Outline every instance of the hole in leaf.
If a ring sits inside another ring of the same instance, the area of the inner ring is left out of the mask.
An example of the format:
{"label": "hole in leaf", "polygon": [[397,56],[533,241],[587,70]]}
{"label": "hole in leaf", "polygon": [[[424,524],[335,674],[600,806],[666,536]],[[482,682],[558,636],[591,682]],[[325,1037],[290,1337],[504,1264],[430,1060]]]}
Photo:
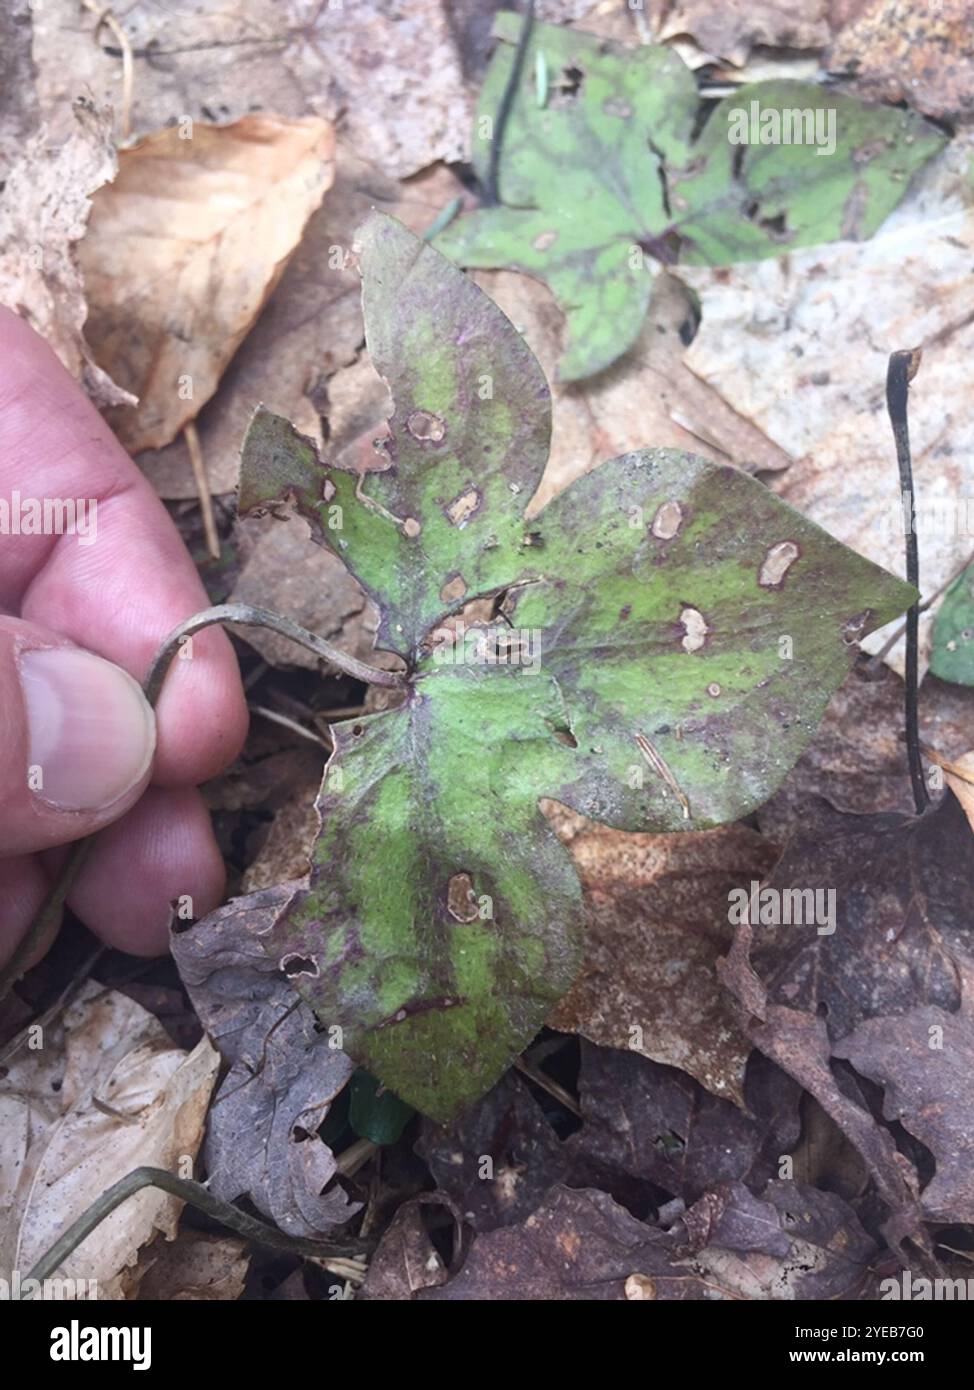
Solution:
{"label": "hole in leaf", "polygon": [[314,959],[294,954],[282,958],[280,964],[282,971],[289,978],[304,974],[315,977],[319,976],[319,969],[317,963]]}
{"label": "hole in leaf", "polygon": [[577,101],[585,80],[585,75],[582,69],[574,65],[569,65],[563,69],[553,87],[550,106],[554,108],[570,105]]}

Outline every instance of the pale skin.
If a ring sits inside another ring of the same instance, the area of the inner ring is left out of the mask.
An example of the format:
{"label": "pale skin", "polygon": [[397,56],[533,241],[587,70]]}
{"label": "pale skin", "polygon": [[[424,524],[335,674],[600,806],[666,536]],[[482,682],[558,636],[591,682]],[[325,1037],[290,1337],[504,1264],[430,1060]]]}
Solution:
{"label": "pale skin", "polygon": [[[104,807],[65,810],[48,804],[28,786],[29,734],[19,663],[27,652],[75,646],[109,660],[141,683],[158,646],[176,626],[209,604],[201,581],[161,501],[83,393],[43,341],[13,313],[0,307],[0,497],[10,498],[14,490],[37,497],[97,499],[97,539],[87,546],[72,536],[0,534],[0,969],[26,932],[67,852],[63,846],[95,830],[101,831],[68,897],[72,910],[106,943],[139,955],[162,954],[168,947],[169,902],[187,896],[197,917],[217,906],[224,889],[224,867],[198,786],[233,762],[247,734],[247,711],[236,658],[226,634],[214,627],[194,636],[192,660],[174,662],[156,708],[156,752],[141,777]],[[34,956],[50,946],[50,934]]]}

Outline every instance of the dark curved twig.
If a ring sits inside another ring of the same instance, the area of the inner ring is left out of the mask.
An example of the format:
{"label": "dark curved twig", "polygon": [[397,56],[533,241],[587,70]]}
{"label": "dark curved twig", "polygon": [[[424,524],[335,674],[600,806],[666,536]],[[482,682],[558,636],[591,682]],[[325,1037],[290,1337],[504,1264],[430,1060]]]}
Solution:
{"label": "dark curved twig", "polygon": [[[908,427],[908,388],[919,367],[922,353],[920,349],[895,351],[889,358],[886,388],[887,407],[895,442],[899,472],[901,500],[908,499],[910,514],[905,530],[906,579],[914,588],[919,588],[918,542],[914,523],[914,499],[912,465]],[[918,633],[919,599],[908,610],[906,624],[905,687],[905,732],[912,788],[917,815],[921,815],[930,803],[924,779],[918,728]]]}
{"label": "dark curved twig", "polygon": [[272,1249],[324,1261],[337,1258],[355,1258],[371,1248],[370,1240],[360,1240],[348,1245],[288,1235],[214,1196],[201,1183],[178,1177],[164,1169],[148,1166],[137,1168],[107,1189],[87,1210],[72,1223],[36,1263],[27,1278],[41,1282],[50,1278],[61,1265],[97,1227],[106,1218],[129,1197],[148,1187],[155,1187],[199,1210],[245,1239]]}

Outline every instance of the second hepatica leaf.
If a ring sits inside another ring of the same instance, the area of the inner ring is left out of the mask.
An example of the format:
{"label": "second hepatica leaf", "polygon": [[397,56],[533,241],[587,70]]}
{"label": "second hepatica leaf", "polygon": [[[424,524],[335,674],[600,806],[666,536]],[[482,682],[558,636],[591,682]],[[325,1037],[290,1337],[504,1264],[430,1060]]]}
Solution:
{"label": "second hepatica leaf", "polygon": [[[325,465],[283,419],[259,411],[243,447],[241,511],[289,499],[376,599],[382,612],[380,643],[403,655],[409,672],[402,706],[333,727],[334,747],[318,801],[322,820],[309,887],[298,891],[263,941],[326,1028],[339,1026],[344,1048],[390,1090],[441,1122],[488,1089],[539,1027],[580,966],[581,893],[570,857],[537,807],[546,795],[618,828],[649,830],[702,828],[744,815],[771,795],[808,742],[829,698],[848,670],[857,637],[901,613],[914,591],[832,539],[745,474],[674,450],[645,450],[613,460],[576,483],[530,522],[522,515],[546,462],[550,405],[541,370],[510,322],[456,267],[389,217],[374,215],[360,235],[367,341],[395,402],[378,469],[358,476]],[[474,599],[493,599],[495,618],[457,638],[460,607]]]}
{"label": "second hepatica leaf", "polygon": [[[802,245],[870,237],[901,198],[914,171],[945,144],[941,132],[912,113],[863,103],[814,84],[782,81],[748,85],[718,104],[696,137],[700,100],[692,75],[675,52],[660,46],[625,47],[579,31],[537,24],[505,127],[499,169],[499,204],[460,217],[439,236],[436,245],[465,267],[519,269],[548,283],[566,315],[566,351],[559,365],[560,380],[579,380],[612,365],[637,339],[648,304],[655,261],[717,265],[778,255]],[[499,43],[481,93],[473,142],[473,164],[482,181],[487,178],[498,110],[511,72],[521,17],[503,12],[494,23]],[[535,75],[539,52],[549,75],[544,104],[539,106]],[[750,143],[733,143],[730,136],[746,135]]]}

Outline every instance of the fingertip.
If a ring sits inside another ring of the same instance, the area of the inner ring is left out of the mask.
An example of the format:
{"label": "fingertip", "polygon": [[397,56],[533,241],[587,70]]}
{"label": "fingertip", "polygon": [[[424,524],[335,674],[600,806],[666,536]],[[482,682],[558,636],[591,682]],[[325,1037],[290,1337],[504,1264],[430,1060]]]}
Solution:
{"label": "fingertip", "polygon": [[191,647],[184,646],[171,665],[156,706],[158,741],[152,782],[157,786],[174,787],[200,783],[218,775],[234,761],[243,747],[249,727],[249,716],[236,655],[226,633],[211,629],[193,636]]}
{"label": "fingertip", "polygon": [[136,807],[122,820],[99,835],[67,900],[72,909],[106,944],[135,955],[152,957],[165,954],[169,947],[169,926],[174,902],[180,915],[198,919],[220,904],[225,886],[225,867],[212,830],[209,814],[198,792],[190,788],[173,789],[150,787]]}

